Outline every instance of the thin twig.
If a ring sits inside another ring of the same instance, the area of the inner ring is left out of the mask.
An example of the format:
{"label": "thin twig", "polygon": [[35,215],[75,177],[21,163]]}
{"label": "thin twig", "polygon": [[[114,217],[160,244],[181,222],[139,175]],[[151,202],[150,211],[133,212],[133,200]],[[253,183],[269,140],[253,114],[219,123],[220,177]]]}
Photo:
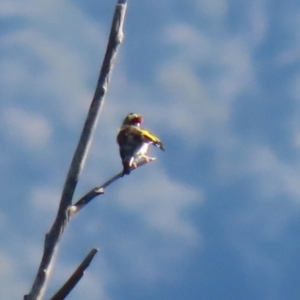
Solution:
{"label": "thin twig", "polygon": [[[70,211],[69,212],[70,216],[73,216],[84,207],[97,196],[103,194],[106,187],[107,187],[113,183],[117,180],[123,177],[123,172],[120,172],[111,178],[101,185],[92,189],[85,195],[81,198],[73,205],[70,207]],[[131,168],[131,172],[132,171],[154,160],[154,159],[148,161],[144,160],[138,162],[136,168]]]}
{"label": "thin twig", "polygon": [[[101,185],[92,189],[85,195],[81,198],[74,204],[70,207],[69,213],[70,217],[73,216],[84,207],[97,196],[103,194],[106,187],[107,187],[123,176],[123,172],[120,172],[111,178]],[[138,162],[136,168],[131,168],[131,172],[132,171],[150,162],[155,160],[155,158],[152,158],[147,161],[148,160],[142,160]]]}
{"label": "thin twig", "polygon": [[73,157],[65,183],[63,190],[57,215],[50,231],[46,234],[42,259],[34,282],[29,294],[24,296],[24,300],[38,300],[42,299],[52,267],[53,259],[54,258],[58,243],[68,221],[68,208],[70,207],[76,186],[90,146],[92,137],[99,113],[103,104],[105,94],[109,80],[113,62],[117,49],[123,38],[123,26],[127,4],[125,0],[118,0],[115,10],[111,28],[111,30],[105,55],[94,95],[78,144]]}
{"label": "thin twig", "polygon": [[78,267],[71,276],[62,287],[58,290],[54,296],[49,299],[52,300],[61,300],[65,299],[68,295],[74,288],[79,281],[83,276],[85,271],[88,267],[93,259],[95,255],[98,251],[98,249],[94,248],[93,248]]}

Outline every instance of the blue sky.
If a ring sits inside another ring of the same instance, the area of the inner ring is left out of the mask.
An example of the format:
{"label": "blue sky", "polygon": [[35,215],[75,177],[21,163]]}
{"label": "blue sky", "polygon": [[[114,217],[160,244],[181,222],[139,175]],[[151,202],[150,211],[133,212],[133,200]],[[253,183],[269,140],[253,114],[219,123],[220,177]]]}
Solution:
{"label": "blue sky", "polygon": [[[115,139],[121,121],[127,113],[133,111],[143,114],[146,127],[158,134],[166,145],[166,153],[151,149],[157,161],[138,170],[107,189],[106,194],[93,202],[71,221],[62,242],[47,296],[52,294],[93,246],[101,249],[70,299],[112,300],[159,299],[251,299],[263,300],[298,299],[300,292],[298,281],[300,274],[300,184],[300,87],[300,5],[298,1],[242,0],[181,0],[147,1],[129,0],[125,28],[125,38],[120,48],[108,91],[88,159],[76,191],[75,199],[121,170],[121,164]],[[0,2],[0,115],[0,166],[2,174],[0,188],[2,199],[0,209],[0,292],[7,299],[19,298],[29,290],[42,254],[43,240],[54,219],[64,181],[95,86],[106,44],[115,1],[63,1],[11,0]]]}

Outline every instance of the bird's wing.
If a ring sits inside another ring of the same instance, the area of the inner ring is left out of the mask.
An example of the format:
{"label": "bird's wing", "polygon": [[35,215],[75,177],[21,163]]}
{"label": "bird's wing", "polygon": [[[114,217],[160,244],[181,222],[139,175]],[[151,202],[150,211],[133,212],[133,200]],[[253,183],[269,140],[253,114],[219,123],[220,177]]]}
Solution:
{"label": "bird's wing", "polygon": [[162,149],[162,150],[166,150],[165,149],[163,144],[157,136],[148,130],[139,128],[137,129],[140,131],[143,141],[147,143],[151,142],[152,143],[156,146]]}
{"label": "bird's wing", "polygon": [[123,125],[119,131],[119,133],[117,137],[117,142],[120,144],[118,145],[127,143],[129,144],[142,142],[147,143],[151,143],[156,146],[163,150],[165,150],[163,143],[160,140],[156,135],[149,131],[150,130],[140,128],[136,126],[133,126]]}

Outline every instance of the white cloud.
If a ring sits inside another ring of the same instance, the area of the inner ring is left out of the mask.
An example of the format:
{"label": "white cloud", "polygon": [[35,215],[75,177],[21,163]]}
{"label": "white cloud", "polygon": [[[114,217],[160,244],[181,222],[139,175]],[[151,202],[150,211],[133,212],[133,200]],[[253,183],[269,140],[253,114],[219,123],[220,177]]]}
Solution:
{"label": "white cloud", "polygon": [[[216,159],[214,163],[215,183],[223,185],[229,185],[243,177],[250,177],[256,181],[256,186],[253,192],[258,197],[265,197],[271,199],[279,195],[298,201],[300,194],[299,182],[300,180],[299,170],[300,166],[300,160],[292,164],[281,159],[277,154],[275,150],[268,145],[261,143],[251,143],[228,132],[215,143],[216,149]],[[291,140],[291,144],[298,142]]]}
{"label": "white cloud", "polygon": [[[291,215],[288,209],[282,213],[281,207],[268,218],[268,205],[273,205],[272,199],[279,194],[298,201],[300,191],[299,186],[298,165],[290,165],[282,161],[273,150],[264,145],[246,144],[233,133],[230,127],[230,114],[233,101],[246,89],[257,88],[254,75],[253,50],[264,37],[268,28],[264,7],[260,7],[257,0],[248,15],[253,14],[252,29],[242,27],[237,35],[228,34],[226,30],[214,35],[206,29],[177,21],[168,25],[162,31],[162,41],[173,48],[162,64],[158,64],[155,72],[156,86],[135,82],[125,73],[119,59],[110,87],[113,91],[108,94],[114,101],[106,103],[92,152],[90,168],[86,173],[85,182],[98,181],[99,174],[107,176],[111,165],[121,167],[115,140],[116,133],[124,114],[132,110],[146,114],[145,127],[155,125],[155,132],[159,135],[162,128],[164,134],[175,135],[186,148],[187,152],[203,143],[213,145],[216,153],[214,184],[232,184],[238,177],[251,175],[257,182],[255,196],[266,199],[263,209],[251,198],[252,205],[247,212],[234,214],[228,222],[228,236],[235,239],[237,249],[242,251],[250,265],[261,263],[273,271],[271,262],[262,255],[255,239],[242,239],[257,222],[262,230],[259,239],[267,237],[276,239],[283,231]],[[2,109],[2,134],[29,149],[40,150],[51,141],[56,115],[65,120],[70,129],[85,115],[93,90],[89,77],[96,79],[98,71],[102,57],[98,52],[103,50],[106,40],[98,27],[71,2],[54,1],[44,4],[31,0],[13,1],[0,3],[0,14],[7,17],[20,16],[28,21],[2,38],[1,45],[5,52],[0,62],[2,71],[0,77],[3,87],[5,101],[10,101],[9,108]],[[134,275],[137,280],[141,278],[153,282],[172,277],[172,264],[180,263],[181,259],[201,243],[201,233],[184,214],[202,202],[205,187],[193,188],[182,182],[172,181],[160,167],[159,159],[154,166],[145,166],[147,171],[140,170],[124,180],[115,200],[125,214],[133,214],[143,228],[143,232],[111,237],[115,249],[128,265],[128,273]],[[45,184],[31,189],[30,200],[31,207],[42,216],[57,209],[60,193]],[[52,106],[49,119],[29,107],[25,109],[14,107],[13,100],[23,95],[23,91],[34,91],[40,100],[46,98],[48,102],[40,105]],[[196,6],[221,22],[227,14],[229,2],[224,0],[200,1]],[[79,287],[81,298],[93,298],[86,291],[94,288],[92,294],[103,298],[103,285],[98,286],[88,275]],[[37,247],[26,245],[26,261],[35,267],[42,251]],[[92,236],[98,223],[95,219],[87,221],[85,229]],[[199,75],[199,69],[204,64],[208,64],[211,74]],[[10,52],[16,48],[21,49],[23,55],[10,57]],[[4,269],[15,268],[9,256]],[[63,275],[67,273],[64,265],[59,270]],[[104,163],[93,164],[93,158]],[[294,88],[293,92],[296,99],[298,88]],[[159,106],[153,105],[153,101],[160,101]],[[40,67],[37,71],[33,68],[36,64]],[[242,228],[237,233],[233,228]],[[152,241],[158,242],[151,248]],[[16,289],[10,288],[12,294]],[[93,65],[98,65],[91,71]]]}
{"label": "white cloud", "polygon": [[52,128],[48,121],[43,116],[37,115],[32,112],[21,109],[14,108],[10,108],[2,111],[2,129],[3,133],[11,139],[18,143],[23,147],[33,149],[39,149],[44,146],[48,143],[52,133]]}
{"label": "white cloud", "polygon": [[[11,8],[4,8],[8,13],[30,19],[29,23],[24,22],[23,26],[3,36],[1,40],[2,47],[6,50],[1,58],[0,64],[6,73],[2,72],[3,94],[8,99],[13,99],[22,94],[33,95],[33,102],[38,98],[48,102],[44,105],[51,107],[51,111],[55,111],[62,120],[72,125],[82,117],[87,109],[92,97],[93,90],[104,50],[106,38],[101,31],[102,27],[91,20],[72,3],[57,1],[51,4],[37,5],[34,0],[20,3],[16,2]],[[94,78],[92,82],[88,81],[92,71]],[[90,68],[96,65],[95,69]]]}
{"label": "white cloud", "polygon": [[[185,145],[190,148],[205,142],[219,145],[218,140],[220,136],[230,135],[229,128],[232,105],[238,96],[246,90],[256,86],[252,57],[253,48],[247,44],[247,40],[241,33],[234,36],[230,35],[210,34],[208,30],[199,28],[190,24],[180,23],[173,23],[166,26],[162,34],[162,42],[173,47],[163,63],[157,65],[156,75],[158,86],[164,91],[163,111],[167,113],[162,115],[160,123],[179,138],[183,140]],[[149,105],[147,112],[156,109]],[[147,103],[152,103],[148,99]]]}
{"label": "white cloud", "polygon": [[49,212],[53,213],[53,212],[57,211],[59,204],[61,193],[60,191],[55,191],[53,187],[43,187],[39,186],[33,188],[30,198],[30,202],[33,207],[31,208],[39,215],[44,216],[46,212],[47,213]]}
{"label": "white cloud", "polygon": [[[161,67],[159,71],[158,77],[163,88],[167,90],[170,98],[162,104],[163,108],[167,115],[161,113],[161,118],[160,123],[164,123],[164,127],[166,127],[174,134],[182,139],[187,147],[191,147],[194,145],[198,145],[200,141],[206,140],[211,140],[214,129],[228,120],[228,106],[223,103],[209,99],[206,92],[202,80],[195,73],[191,67],[183,64],[171,62]],[[153,111],[152,115],[155,115],[155,108],[149,106],[148,113]]]}
{"label": "white cloud", "polygon": [[[203,196],[199,190],[195,191],[192,187],[187,186],[182,183],[173,181],[165,174],[161,171],[153,170],[146,172],[140,172],[139,176],[132,174],[132,180],[135,180],[123,186],[117,193],[119,205],[123,207],[126,211],[133,212],[139,216],[140,220],[148,226],[152,230],[160,232],[160,234],[167,235],[171,237],[178,237],[192,243],[197,242],[199,238],[199,234],[194,226],[187,220],[183,216],[185,210],[190,208],[195,205],[199,205],[203,199]],[[144,166],[144,168],[149,168],[152,166]],[[138,169],[136,172],[142,171]]]}
{"label": "white cloud", "polygon": [[20,277],[20,265],[16,264],[16,262],[9,254],[2,251],[0,254],[0,265],[1,263],[0,276],[1,280],[0,281],[0,289],[2,292],[4,297],[8,299],[15,299],[20,298],[24,295],[21,293],[25,291],[25,283]]}
{"label": "white cloud", "polygon": [[299,182],[300,178],[299,165],[292,165],[281,160],[277,157],[272,150],[264,147],[262,147],[253,152],[253,160],[252,167],[250,163],[248,167],[249,172],[254,171],[260,179],[261,194],[271,197],[275,197],[279,195],[285,195],[294,200],[298,201],[300,195],[300,191]]}
{"label": "white cloud", "polygon": [[[1,96],[1,133],[3,144],[2,151],[8,159],[1,158],[7,172],[8,181],[15,182],[11,176],[20,170],[10,170],[16,156],[22,156],[26,152],[31,151],[33,161],[39,154],[52,153],[41,158],[42,163],[24,170],[23,175],[34,178],[27,181],[26,191],[22,191],[21,200],[28,201],[22,212],[22,220],[14,220],[13,209],[20,210],[19,204],[15,201],[11,209],[5,217],[0,216],[0,224],[7,223],[3,228],[7,233],[8,241],[2,241],[3,253],[0,253],[0,261],[3,271],[0,275],[2,284],[0,288],[6,298],[17,299],[27,292],[33,280],[42,252],[44,235],[53,221],[55,212],[58,207],[61,192],[52,187],[45,179],[49,174],[43,167],[56,164],[57,172],[61,171],[57,161],[52,159],[57,156],[53,134],[58,120],[73,129],[74,124],[80,122],[86,111],[89,104],[100,65],[106,42],[100,23],[95,23],[70,1],[54,1],[42,3],[35,0],[27,0],[21,1],[14,0],[0,2],[0,14],[8,25],[1,38],[0,76]],[[103,294],[100,290],[98,285],[93,282],[96,300]],[[18,189],[23,189],[24,183],[22,179],[18,184]],[[6,249],[13,250],[12,256],[5,254]],[[36,166],[38,170],[38,176],[33,170]],[[21,276],[27,281],[25,285],[22,281]],[[26,225],[21,224],[26,219]],[[89,77],[94,80],[89,82]],[[90,74],[94,72],[95,76]]]}
{"label": "white cloud", "polygon": [[212,42],[212,38],[208,36],[206,32],[202,31],[198,28],[187,23],[176,22],[169,25],[165,27],[161,35],[161,42],[164,43],[170,44],[174,47],[170,53],[176,50],[176,55],[180,56],[184,55],[184,62],[187,63],[202,60],[206,57],[210,55],[211,48],[213,47]]}

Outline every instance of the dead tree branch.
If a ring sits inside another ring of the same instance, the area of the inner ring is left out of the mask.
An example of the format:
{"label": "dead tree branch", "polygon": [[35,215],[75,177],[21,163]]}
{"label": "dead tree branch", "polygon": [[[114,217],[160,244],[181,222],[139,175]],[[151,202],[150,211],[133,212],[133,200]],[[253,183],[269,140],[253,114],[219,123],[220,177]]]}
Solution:
{"label": "dead tree branch", "polygon": [[[84,207],[91,201],[96,197],[99,195],[104,194],[105,188],[107,187],[123,176],[123,172],[120,172],[114,176],[98,187],[91,189],[88,193],[78,200],[75,204],[70,207],[69,213],[70,217],[73,216]],[[146,161],[148,160],[143,160],[137,163],[137,167],[135,168],[131,168],[131,172],[132,171],[154,160],[153,158],[152,160]]]}
{"label": "dead tree branch", "polygon": [[123,27],[127,4],[125,0],[118,0],[115,10],[111,28],[110,34],[106,51],[96,88],[89,110],[80,138],[71,163],[67,177],[64,186],[56,218],[50,230],[46,235],[45,239],[43,256],[30,292],[24,296],[24,300],[38,300],[42,299],[44,294],[51,271],[55,254],[57,250],[59,241],[64,230],[68,222],[68,212],[71,205],[74,192],[90,146],[93,134],[97,121],[99,113],[102,107],[110,76],[114,59],[117,49],[123,38]]}
{"label": "dead tree branch", "polygon": [[78,267],[71,276],[66,282],[57,292],[54,296],[49,299],[52,300],[61,300],[65,299],[68,295],[74,288],[79,281],[83,276],[85,271],[88,267],[93,259],[95,255],[98,251],[98,249],[94,248],[93,248]]}

